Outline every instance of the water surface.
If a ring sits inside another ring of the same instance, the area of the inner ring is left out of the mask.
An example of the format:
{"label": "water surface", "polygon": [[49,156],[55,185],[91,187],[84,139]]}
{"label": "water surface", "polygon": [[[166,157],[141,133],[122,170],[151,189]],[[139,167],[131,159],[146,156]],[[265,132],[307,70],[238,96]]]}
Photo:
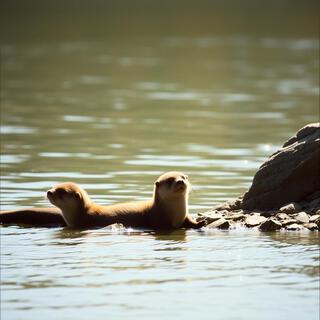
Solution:
{"label": "water surface", "polygon": [[[129,23],[119,23],[123,8],[114,4],[105,13],[108,19],[102,19],[102,11],[88,22],[84,17],[92,17],[93,9],[86,11],[80,6],[71,20],[71,11],[48,9],[38,3],[39,12],[26,8],[21,11],[4,0],[8,12],[2,19],[8,33],[1,32],[1,209],[50,205],[44,196],[46,190],[57,182],[72,181],[82,184],[96,202],[103,204],[151,198],[153,181],[162,173],[171,169],[187,172],[193,185],[190,201],[191,213],[200,212],[243,193],[250,185],[254,173],[267,157],[302,126],[318,120],[318,38],[313,28],[314,10],[310,10],[310,1],[302,6],[295,4],[288,12],[285,6],[261,14],[257,20],[256,11],[239,10],[243,19],[234,18],[228,4],[219,8],[187,5],[182,12],[177,1],[168,17],[165,6],[131,8]],[[65,229],[25,228],[12,226],[1,228],[1,314],[4,319],[115,319],[119,318],[172,319],[319,319],[319,233],[276,233],[264,234],[253,231],[178,231],[167,233],[103,228],[99,230],[73,231]],[[286,12],[286,19],[277,21],[277,12]],[[274,21],[274,29],[268,21]]]}

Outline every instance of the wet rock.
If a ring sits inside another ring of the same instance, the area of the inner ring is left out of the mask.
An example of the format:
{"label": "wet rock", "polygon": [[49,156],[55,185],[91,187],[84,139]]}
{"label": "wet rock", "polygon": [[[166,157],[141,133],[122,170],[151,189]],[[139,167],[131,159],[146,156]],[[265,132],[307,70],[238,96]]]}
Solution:
{"label": "wet rock", "polygon": [[213,222],[206,226],[209,228],[214,228],[225,229],[229,229],[230,227],[230,222],[227,220],[223,218],[220,219]]}
{"label": "wet rock", "polygon": [[296,223],[292,223],[294,224],[290,224],[286,226],[286,230],[293,231],[302,230],[304,227],[303,226]]}
{"label": "wet rock", "polygon": [[273,231],[281,229],[282,225],[281,223],[273,218],[269,218],[259,226],[259,230],[264,231]]}
{"label": "wet rock", "polygon": [[318,214],[310,216],[309,221],[311,223],[315,222],[316,220],[320,218],[320,215]]}
{"label": "wet rock", "polygon": [[248,227],[252,227],[257,226],[266,221],[268,219],[258,214],[248,216],[245,220],[245,225]]}
{"label": "wet rock", "polygon": [[239,210],[241,206],[242,201],[242,197],[238,197],[240,198],[233,199],[226,202],[218,205],[214,207],[215,210],[222,211],[232,211]]}
{"label": "wet rock", "polygon": [[300,209],[301,211],[301,205],[300,205],[296,203],[291,203],[286,205],[282,207],[281,207],[279,211],[285,213],[294,213],[299,211]]}
{"label": "wet rock", "polygon": [[247,216],[241,213],[230,213],[226,215],[225,219],[235,221],[240,221],[245,219],[246,217]]}
{"label": "wet rock", "polygon": [[207,224],[211,224],[211,223],[220,219],[224,217],[223,216],[222,213],[218,213],[213,211],[214,212],[209,212],[204,214],[200,217],[201,219],[199,220],[205,219],[207,223]]}
{"label": "wet rock", "polygon": [[248,210],[259,210],[263,211],[276,210],[288,203],[296,202],[298,203],[302,201],[309,195],[320,190],[320,165],[320,123],[314,123],[306,126],[299,130],[295,136],[291,138],[261,166],[253,178],[253,182],[247,193],[243,196],[241,208]]}
{"label": "wet rock", "polygon": [[320,230],[320,218],[316,219],[314,223],[318,224],[317,225],[319,230]]}
{"label": "wet rock", "polygon": [[212,214],[207,214],[205,215],[207,219],[208,218],[212,219],[212,221],[214,221],[222,218],[223,216],[223,214],[221,213],[210,213]]}
{"label": "wet rock", "polygon": [[315,223],[308,223],[303,226],[312,231],[318,230],[319,229],[317,224]]}
{"label": "wet rock", "polygon": [[309,215],[308,217],[307,213],[303,212],[299,212],[298,214],[294,215],[294,219],[299,223],[308,223],[309,221]]}
{"label": "wet rock", "polygon": [[282,220],[289,220],[290,218],[290,216],[288,214],[284,213],[277,213],[276,216],[277,219]]}
{"label": "wet rock", "polygon": [[261,216],[263,216],[267,218],[273,217],[275,214],[275,212],[273,211],[262,211],[264,212],[260,212]]}
{"label": "wet rock", "polygon": [[291,224],[296,224],[296,220],[294,219],[289,219],[281,221],[282,225],[283,226],[287,226]]}

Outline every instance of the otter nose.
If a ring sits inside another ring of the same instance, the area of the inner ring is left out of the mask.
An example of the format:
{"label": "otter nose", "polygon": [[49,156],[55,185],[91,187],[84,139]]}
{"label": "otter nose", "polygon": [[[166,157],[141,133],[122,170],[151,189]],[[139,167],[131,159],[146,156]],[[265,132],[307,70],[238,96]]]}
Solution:
{"label": "otter nose", "polygon": [[185,184],[183,180],[179,180],[175,183],[179,186],[181,186]]}

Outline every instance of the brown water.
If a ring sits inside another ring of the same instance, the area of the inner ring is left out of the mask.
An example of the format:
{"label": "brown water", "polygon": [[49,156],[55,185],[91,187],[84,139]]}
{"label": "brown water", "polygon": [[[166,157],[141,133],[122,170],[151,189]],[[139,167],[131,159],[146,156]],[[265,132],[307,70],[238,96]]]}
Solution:
{"label": "brown water", "polygon": [[[251,12],[231,1],[224,5],[202,1],[196,7],[188,0],[183,8],[180,1],[149,5],[139,0],[134,7],[128,2],[93,2],[93,7],[80,0],[78,9],[58,1],[56,7],[33,0],[29,7],[18,1],[3,1],[1,37],[1,210],[28,206],[48,206],[44,191],[57,182],[74,181],[85,187],[95,201],[105,204],[150,198],[154,180],[164,171],[177,170],[186,172],[194,185],[190,201],[192,213],[202,211],[244,192],[250,184],[253,174],[265,159],[304,124],[318,121],[318,54],[319,44],[315,27],[315,2],[293,5],[290,10],[273,2],[268,10],[254,6]],[[78,232],[61,229],[28,229],[13,227],[1,227],[2,280],[1,311],[3,319],[85,319],[120,318],[171,319],[179,317],[189,319],[317,319],[319,311],[319,237],[317,233],[287,233],[261,234],[254,231],[179,231],[169,234],[159,234],[130,230],[112,230],[108,228]]]}

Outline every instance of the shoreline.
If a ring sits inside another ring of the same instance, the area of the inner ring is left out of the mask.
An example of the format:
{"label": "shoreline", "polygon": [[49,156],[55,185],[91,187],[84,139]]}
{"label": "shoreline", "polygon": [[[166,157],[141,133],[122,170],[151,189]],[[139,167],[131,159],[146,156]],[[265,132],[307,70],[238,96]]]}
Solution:
{"label": "shoreline", "polygon": [[260,167],[254,176],[252,184],[248,191],[240,197],[218,205],[205,212],[197,214],[197,220],[205,219],[207,223],[206,228],[230,229],[237,224],[245,228],[257,228],[261,231],[272,231],[279,230],[296,231],[305,230],[316,231],[320,230],[320,123],[312,123],[303,127],[292,137],[285,142],[281,148],[270,156]]}

